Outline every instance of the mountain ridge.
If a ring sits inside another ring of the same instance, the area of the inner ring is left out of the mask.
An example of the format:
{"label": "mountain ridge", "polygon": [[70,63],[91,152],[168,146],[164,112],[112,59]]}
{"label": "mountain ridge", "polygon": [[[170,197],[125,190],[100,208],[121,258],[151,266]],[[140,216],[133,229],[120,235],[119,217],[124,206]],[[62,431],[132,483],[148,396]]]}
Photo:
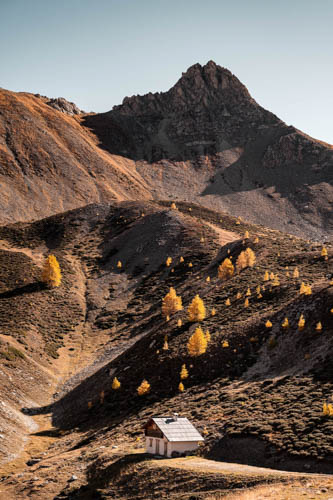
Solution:
{"label": "mountain ridge", "polygon": [[105,113],[73,114],[74,104],[30,94],[0,90],[0,179],[2,192],[0,222],[6,223],[17,220],[33,220],[94,202],[107,202],[111,200],[172,199],[198,203],[203,206],[222,211],[299,236],[322,241],[333,237],[333,147],[323,142],[313,139],[292,126],[288,126],[275,115],[261,107],[250,95],[245,86],[228,70],[211,61],[204,65],[196,64],[190,67],[169,91],[125,98],[122,104]]}

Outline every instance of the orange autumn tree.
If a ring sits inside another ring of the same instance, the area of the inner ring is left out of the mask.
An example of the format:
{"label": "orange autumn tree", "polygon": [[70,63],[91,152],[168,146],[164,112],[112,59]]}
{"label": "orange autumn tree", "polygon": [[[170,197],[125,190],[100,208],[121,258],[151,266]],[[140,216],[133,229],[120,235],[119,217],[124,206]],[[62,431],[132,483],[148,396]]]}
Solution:
{"label": "orange autumn tree", "polygon": [[256,259],[255,253],[254,252],[251,248],[247,248],[246,250],[241,252],[238,257],[236,263],[236,267],[238,271],[240,271],[245,268],[248,267],[253,267],[255,263]]}
{"label": "orange autumn tree", "polygon": [[141,396],[149,392],[150,390],[150,385],[147,380],[144,379],[140,385],[137,389],[137,392],[139,396]]}
{"label": "orange autumn tree", "polygon": [[42,281],[51,287],[58,287],[61,283],[61,272],[59,264],[55,256],[53,255],[49,255],[44,265],[42,276]]}
{"label": "orange autumn tree", "polygon": [[222,280],[227,280],[231,278],[233,276],[234,272],[234,267],[230,259],[226,258],[219,267],[218,270],[218,278]]}
{"label": "orange autumn tree", "polygon": [[189,355],[193,357],[196,357],[201,355],[205,353],[207,348],[207,339],[201,327],[197,327],[194,333],[190,338],[187,345]]}
{"label": "orange autumn tree", "polygon": [[182,300],[180,296],[177,296],[175,289],[172,286],[169,291],[166,295],[162,300],[162,314],[166,317],[167,317],[174,313],[183,309],[182,304]]}
{"label": "orange autumn tree", "polygon": [[188,313],[189,321],[194,322],[198,321],[202,321],[206,316],[206,311],[203,300],[200,298],[198,294],[197,294],[192,301],[189,307],[188,308]]}

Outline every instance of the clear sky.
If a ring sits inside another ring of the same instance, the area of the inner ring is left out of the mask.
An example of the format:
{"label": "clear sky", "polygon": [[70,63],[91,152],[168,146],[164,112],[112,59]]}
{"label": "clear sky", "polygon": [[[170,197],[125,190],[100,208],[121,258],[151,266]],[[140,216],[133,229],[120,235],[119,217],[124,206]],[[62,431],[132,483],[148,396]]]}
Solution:
{"label": "clear sky", "polygon": [[55,97],[63,96],[87,111],[106,111],[129,95],[168,90],[188,67],[197,62],[204,64],[211,59],[232,71],[246,86],[258,103],[273,112],[287,123],[295,126],[316,138],[333,143],[333,0],[0,0],[0,86],[16,91],[27,91]]}

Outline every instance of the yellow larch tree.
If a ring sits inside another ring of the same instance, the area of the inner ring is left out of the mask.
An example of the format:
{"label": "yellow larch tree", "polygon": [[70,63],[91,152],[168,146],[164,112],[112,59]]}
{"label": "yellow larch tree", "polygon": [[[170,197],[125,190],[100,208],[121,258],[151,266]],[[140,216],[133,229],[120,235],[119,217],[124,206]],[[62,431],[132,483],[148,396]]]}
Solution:
{"label": "yellow larch tree", "polygon": [[266,269],[264,276],[264,281],[269,281],[269,273]]}
{"label": "yellow larch tree", "polygon": [[182,320],[180,319],[178,319],[177,324],[178,327],[181,327],[182,325]]}
{"label": "yellow larch tree", "polygon": [[322,332],[322,323],[320,322],[318,322],[316,326],[316,331],[320,332],[321,330]]}
{"label": "yellow larch tree", "polygon": [[289,321],[287,317],[283,320],[281,327],[282,325],[282,328],[287,329],[289,326]]}
{"label": "yellow larch tree", "polygon": [[198,294],[197,294],[192,301],[189,307],[188,308],[188,313],[189,321],[195,322],[204,320],[206,316],[206,311],[203,300],[200,298]]}
{"label": "yellow larch tree", "polygon": [[249,300],[247,296],[244,303],[244,307],[248,307],[249,305]]}
{"label": "yellow larch tree", "polygon": [[42,277],[42,281],[50,287],[56,287],[60,286],[62,277],[60,267],[58,261],[54,255],[49,255],[46,260],[43,270]]}
{"label": "yellow larch tree", "polygon": [[270,320],[267,320],[265,324],[266,329],[267,328],[271,328],[272,326],[272,324]]}
{"label": "yellow larch tree", "polygon": [[323,245],[321,252],[321,256],[324,257],[325,261],[326,260],[328,259],[328,255],[327,248],[324,246]]}
{"label": "yellow larch tree", "polygon": [[183,392],[184,390],[184,386],[182,382],[180,382],[178,388],[180,392]]}
{"label": "yellow larch tree", "polygon": [[255,263],[256,259],[256,257],[254,251],[250,248],[248,247],[245,251],[245,253],[247,261],[247,267],[253,267]]}
{"label": "yellow larch tree", "polygon": [[247,258],[245,254],[245,251],[241,251],[236,261],[236,267],[238,272],[247,267]]}
{"label": "yellow larch tree", "polygon": [[227,306],[230,306],[231,304],[230,298],[227,298],[225,302],[226,307]]}
{"label": "yellow larch tree", "polygon": [[114,390],[118,390],[121,386],[121,384],[117,378],[118,377],[114,377],[112,384],[112,389]]}
{"label": "yellow larch tree", "polygon": [[166,262],[166,266],[169,267],[170,266],[172,262],[172,258],[171,257],[167,257]]}
{"label": "yellow larch tree", "polygon": [[234,272],[234,267],[230,259],[231,258],[226,258],[219,267],[218,270],[218,278],[222,280],[227,280],[229,279],[233,276]]}
{"label": "yellow larch tree", "polygon": [[207,344],[210,342],[211,338],[211,336],[208,329],[207,329],[205,333],[206,341],[207,339]]}
{"label": "yellow larch tree", "polygon": [[299,271],[297,267],[296,267],[293,272],[293,278],[299,278]]}
{"label": "yellow larch tree", "polygon": [[180,258],[180,263],[183,263],[184,261],[184,259],[182,255]]}
{"label": "yellow larch tree", "polygon": [[149,392],[150,390],[150,385],[147,380],[144,379],[140,385],[137,389],[137,392],[139,396],[141,396]]}
{"label": "yellow larch tree", "polygon": [[121,269],[122,267],[122,262],[119,260],[117,263],[117,268]]}
{"label": "yellow larch tree", "polygon": [[180,372],[180,376],[181,380],[183,380],[187,378],[188,378],[188,371],[185,364],[183,364]]}
{"label": "yellow larch tree", "polygon": [[171,287],[168,292],[162,300],[162,314],[166,317],[171,315],[183,309],[182,304],[182,300],[180,296],[177,296],[175,289]]}
{"label": "yellow larch tree", "polygon": [[187,345],[188,352],[190,356],[195,357],[199,356],[205,353],[207,348],[207,340],[205,335],[201,328],[202,327],[197,327],[194,333],[190,338]]}
{"label": "yellow larch tree", "polygon": [[172,201],[171,206],[170,208],[176,210],[177,208],[176,204],[173,202]]}
{"label": "yellow larch tree", "polygon": [[301,314],[298,322],[298,330],[301,331],[304,329],[305,325],[305,319],[303,314]]}
{"label": "yellow larch tree", "polygon": [[215,316],[216,314],[216,309],[213,307],[211,311],[211,316]]}

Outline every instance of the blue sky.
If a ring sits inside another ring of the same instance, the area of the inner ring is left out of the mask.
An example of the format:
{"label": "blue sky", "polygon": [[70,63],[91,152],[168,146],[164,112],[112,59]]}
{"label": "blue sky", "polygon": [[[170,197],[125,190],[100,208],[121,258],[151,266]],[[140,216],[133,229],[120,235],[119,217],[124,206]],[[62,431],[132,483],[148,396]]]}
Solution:
{"label": "blue sky", "polygon": [[333,143],[332,117],[333,113],[333,0],[227,0],[0,0],[0,86],[16,91],[27,91],[55,97],[62,96],[75,102],[85,111],[106,111],[129,95],[168,90],[188,67],[197,62],[204,64],[210,59],[232,71],[246,86],[257,101],[282,119],[316,138]]}

